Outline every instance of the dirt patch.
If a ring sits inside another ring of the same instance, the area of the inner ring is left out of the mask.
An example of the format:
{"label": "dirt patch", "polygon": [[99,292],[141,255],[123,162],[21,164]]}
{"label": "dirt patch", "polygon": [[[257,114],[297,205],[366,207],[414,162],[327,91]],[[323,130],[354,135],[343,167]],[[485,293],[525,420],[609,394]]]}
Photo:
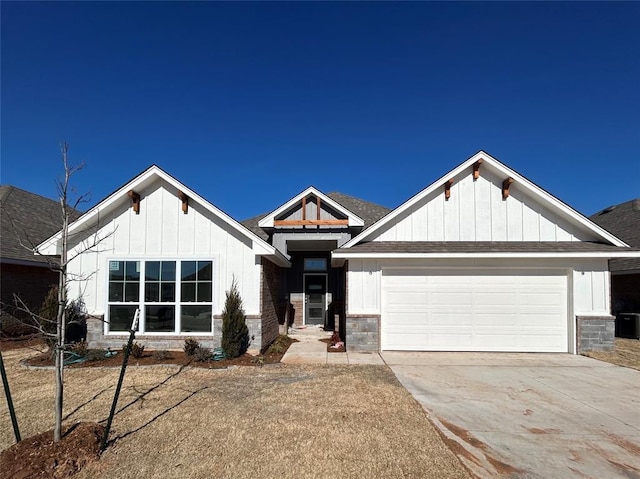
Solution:
{"label": "dirt patch", "polygon": [[640,370],[640,340],[620,338],[616,338],[615,343],[614,350],[609,352],[590,352],[584,353],[585,356],[629,368]]}
{"label": "dirt patch", "polygon": [[26,439],[8,448],[0,453],[0,468],[4,478],[19,479],[48,478],[57,479],[71,477],[89,463],[98,459],[100,450],[100,444],[104,431],[103,427],[95,423],[79,423],[74,425],[67,427],[61,440],[57,443],[53,441],[53,430],[41,433]]}
{"label": "dirt patch", "polygon": [[16,338],[4,337],[0,337],[0,351],[4,352],[13,350],[17,349],[28,348],[38,348],[40,349],[45,347],[43,340],[39,337],[34,335],[34,336]]}

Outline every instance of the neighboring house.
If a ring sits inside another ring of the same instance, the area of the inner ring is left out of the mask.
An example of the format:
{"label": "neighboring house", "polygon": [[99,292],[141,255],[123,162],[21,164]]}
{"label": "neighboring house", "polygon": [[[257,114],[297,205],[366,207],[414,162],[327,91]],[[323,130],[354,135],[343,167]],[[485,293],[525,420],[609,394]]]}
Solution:
{"label": "neighboring house", "polygon": [[[608,263],[611,274],[611,290],[612,314],[625,313],[640,313],[640,258],[626,258],[624,259],[613,259]],[[589,218],[603,228],[611,232],[631,246],[640,248],[640,197],[617,205],[608,207]]]}
{"label": "neighboring house", "polygon": [[60,206],[58,202],[9,185],[1,185],[0,190],[0,285],[2,324],[2,333],[15,334],[26,332],[33,332],[16,321],[16,318],[24,319],[26,315],[23,311],[17,310],[13,295],[18,296],[25,305],[33,311],[39,310],[50,287],[58,283],[58,276],[49,266],[49,258],[34,255],[32,248],[58,231],[61,225],[61,215]]}
{"label": "neighboring house", "polygon": [[[82,297],[94,319],[89,322],[88,338],[92,346],[121,346],[136,308],[142,312],[137,339],[154,348],[182,348],[184,337],[195,337],[207,347],[219,345],[225,293],[235,278],[243,299],[253,348],[263,349],[277,336],[279,325],[286,319],[304,325],[331,325],[337,315],[349,350],[409,350],[575,352],[613,347],[614,322],[609,310],[609,258],[640,257],[640,253],[483,151],[478,153],[393,211],[341,194],[325,194],[311,186],[268,214],[239,223],[154,165],[98,204],[70,226],[78,248],[101,238],[99,251],[82,253],[70,266],[72,273],[88,277],[82,289],[69,293]],[[42,243],[40,250],[47,254],[58,254],[59,234]]]}

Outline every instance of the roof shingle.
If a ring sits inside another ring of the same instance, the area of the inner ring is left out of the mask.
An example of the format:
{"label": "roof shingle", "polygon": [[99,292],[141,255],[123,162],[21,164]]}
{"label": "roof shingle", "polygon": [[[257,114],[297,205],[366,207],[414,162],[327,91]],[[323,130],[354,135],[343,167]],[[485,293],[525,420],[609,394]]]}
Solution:
{"label": "roof shingle", "polygon": [[[616,236],[632,247],[640,247],[640,197],[626,202],[606,208],[590,217],[592,221]],[[623,271],[640,270],[640,259],[614,259],[610,261],[610,269],[612,272]]]}

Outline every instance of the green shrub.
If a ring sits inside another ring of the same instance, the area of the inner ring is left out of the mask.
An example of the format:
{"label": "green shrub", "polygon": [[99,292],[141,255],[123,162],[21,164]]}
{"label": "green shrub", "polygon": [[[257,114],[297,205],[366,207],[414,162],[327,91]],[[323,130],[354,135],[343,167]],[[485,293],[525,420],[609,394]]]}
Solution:
{"label": "green shrub", "polygon": [[[130,354],[135,358],[140,358],[142,357],[144,352],[145,346],[136,342],[134,342],[131,347],[131,351]],[[124,355],[125,352],[126,354],[127,344],[123,344],[122,350]]]}
{"label": "green shrub", "polygon": [[222,315],[223,319],[222,330],[222,343],[221,345],[229,359],[241,356],[247,351],[249,344],[249,335],[244,312],[242,305],[242,300],[235,279],[234,279],[230,290],[226,292],[225,306]]}
{"label": "green shrub", "polygon": [[171,354],[166,350],[157,350],[153,351],[152,356],[155,360],[164,360],[169,359],[171,358]]}
{"label": "green shrub", "polygon": [[203,362],[211,360],[213,355],[211,350],[207,348],[199,347],[195,350],[195,351],[193,356],[196,362]]}
{"label": "green shrub", "polygon": [[184,342],[184,346],[183,347],[184,351],[187,356],[194,356],[196,350],[201,347],[200,346],[199,342],[192,338],[186,338]]}

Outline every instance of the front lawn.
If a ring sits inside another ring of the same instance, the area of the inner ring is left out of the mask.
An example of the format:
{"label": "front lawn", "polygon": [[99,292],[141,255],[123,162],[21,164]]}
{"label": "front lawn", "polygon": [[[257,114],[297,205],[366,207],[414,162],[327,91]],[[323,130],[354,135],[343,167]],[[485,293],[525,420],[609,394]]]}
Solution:
{"label": "front lawn", "polygon": [[[412,478],[434,477],[460,478],[469,476],[458,460],[442,441],[419,405],[399,383],[387,366],[303,366],[278,365],[220,370],[185,367],[132,367],[128,369],[111,436],[113,442],[99,460],[88,464],[75,478],[273,478],[318,478],[357,477]],[[25,369],[17,363],[34,352],[24,349],[4,352],[22,436],[26,438],[53,427],[53,370]],[[108,413],[119,371],[115,368],[78,368],[65,372],[65,424],[103,421]],[[0,402],[0,451],[14,443],[5,400]]]}

